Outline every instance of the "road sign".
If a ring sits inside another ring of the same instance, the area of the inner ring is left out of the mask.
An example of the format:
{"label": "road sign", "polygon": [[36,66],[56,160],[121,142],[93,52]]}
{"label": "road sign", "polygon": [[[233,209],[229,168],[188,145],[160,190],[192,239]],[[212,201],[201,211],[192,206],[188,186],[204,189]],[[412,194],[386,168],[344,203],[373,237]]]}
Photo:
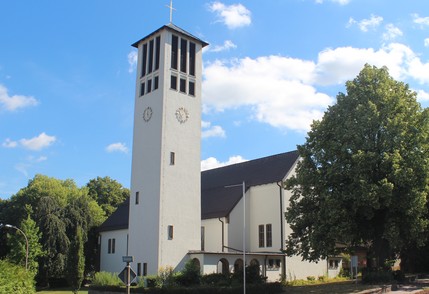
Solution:
{"label": "road sign", "polygon": [[124,256],[122,257],[123,261],[124,262],[129,263],[133,262],[133,256]]}
{"label": "road sign", "polygon": [[[128,283],[128,267],[126,266],[118,275],[118,276],[125,285],[129,284]],[[129,268],[130,272],[130,283],[136,278],[136,274],[131,267]]]}

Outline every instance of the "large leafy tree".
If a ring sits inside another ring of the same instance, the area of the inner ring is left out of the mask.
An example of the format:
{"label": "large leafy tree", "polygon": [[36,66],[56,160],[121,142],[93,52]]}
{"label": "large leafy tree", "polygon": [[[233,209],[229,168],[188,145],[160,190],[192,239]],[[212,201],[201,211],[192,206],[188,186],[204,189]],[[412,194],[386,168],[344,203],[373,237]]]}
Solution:
{"label": "large leafy tree", "polygon": [[89,195],[93,198],[104,211],[107,217],[111,215],[122,202],[129,197],[130,193],[129,189],[125,188],[118,182],[114,180],[109,177],[98,177],[95,179],[93,179],[88,182],[87,185]]}
{"label": "large leafy tree", "polygon": [[286,217],[292,231],[287,241],[288,254],[300,254],[305,259],[314,261],[337,252],[337,244],[342,243],[349,247],[366,246],[371,256],[382,266],[386,259],[397,255],[410,246],[420,246],[428,226],[427,209],[426,205],[428,192],[429,164],[429,116],[427,110],[423,110],[416,100],[416,93],[410,90],[407,84],[394,80],[389,74],[387,68],[377,68],[366,65],[355,79],[346,83],[347,94],[338,93],[336,104],[329,107],[321,121],[314,122],[305,143],[298,148],[301,159],[297,166],[296,175],[286,182],[286,188],[293,191]]}
{"label": "large leafy tree", "polygon": [[73,239],[70,245],[70,248],[68,253],[67,266],[67,278],[72,288],[73,293],[78,293],[84,278],[85,261],[84,252],[84,243],[82,233],[82,229],[78,225],[75,230]]}

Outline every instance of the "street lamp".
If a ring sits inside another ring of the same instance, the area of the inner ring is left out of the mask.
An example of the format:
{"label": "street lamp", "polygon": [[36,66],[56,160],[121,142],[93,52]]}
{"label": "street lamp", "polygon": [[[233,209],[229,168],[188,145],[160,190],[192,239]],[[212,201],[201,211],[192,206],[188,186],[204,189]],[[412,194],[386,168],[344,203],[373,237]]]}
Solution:
{"label": "street lamp", "polygon": [[243,207],[243,293],[246,294],[246,206],[245,187],[245,181],[243,181],[242,184],[230,185],[224,187],[227,188],[242,186]]}
{"label": "street lamp", "polygon": [[15,226],[8,224],[0,224],[0,228],[4,226],[4,227],[9,228],[10,228],[14,229],[20,232],[24,236],[26,243],[26,256],[25,267],[27,271],[28,269],[28,262],[29,246],[28,239],[26,235],[22,230]]}

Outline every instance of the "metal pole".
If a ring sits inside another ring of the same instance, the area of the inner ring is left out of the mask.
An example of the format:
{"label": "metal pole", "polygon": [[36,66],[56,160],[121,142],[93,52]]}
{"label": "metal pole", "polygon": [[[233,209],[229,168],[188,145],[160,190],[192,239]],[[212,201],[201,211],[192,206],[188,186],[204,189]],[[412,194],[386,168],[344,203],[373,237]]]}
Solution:
{"label": "metal pole", "polygon": [[245,182],[244,180],[242,184],[243,202],[243,264],[243,293],[246,294],[246,206],[245,187]]}
{"label": "metal pole", "polygon": [[22,230],[15,226],[7,224],[3,225],[8,228],[12,228],[15,229],[20,232],[24,236],[26,243],[26,254],[25,267],[27,271],[28,269],[28,260],[29,250],[29,246],[28,239],[26,235]]}
{"label": "metal pole", "polygon": [[127,262],[127,278],[126,293],[129,294],[130,294],[130,264],[131,263]]}

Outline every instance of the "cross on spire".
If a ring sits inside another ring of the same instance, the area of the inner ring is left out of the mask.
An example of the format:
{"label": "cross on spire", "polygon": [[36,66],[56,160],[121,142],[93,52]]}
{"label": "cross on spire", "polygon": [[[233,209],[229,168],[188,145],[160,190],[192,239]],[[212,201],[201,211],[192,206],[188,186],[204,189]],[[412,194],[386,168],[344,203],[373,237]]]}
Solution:
{"label": "cross on spire", "polygon": [[173,11],[173,10],[177,10],[173,7],[173,0],[170,0],[170,5],[166,5],[166,8],[167,6],[170,10],[170,23],[172,23]]}

